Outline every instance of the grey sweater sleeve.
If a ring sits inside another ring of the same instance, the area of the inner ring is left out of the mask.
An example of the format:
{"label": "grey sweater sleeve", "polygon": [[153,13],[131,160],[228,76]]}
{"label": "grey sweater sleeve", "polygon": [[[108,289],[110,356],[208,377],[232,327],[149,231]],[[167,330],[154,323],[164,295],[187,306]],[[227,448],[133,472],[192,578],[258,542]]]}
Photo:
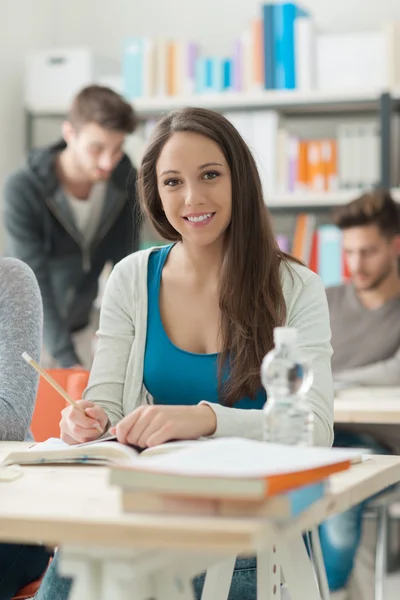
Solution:
{"label": "grey sweater sleeve", "polygon": [[42,343],[43,314],[41,297],[37,281],[30,267],[17,259],[5,258],[0,261],[0,441],[24,440],[30,425],[36,398],[38,382],[38,376],[35,370],[22,359],[22,353],[26,350],[36,361],[40,360]]}

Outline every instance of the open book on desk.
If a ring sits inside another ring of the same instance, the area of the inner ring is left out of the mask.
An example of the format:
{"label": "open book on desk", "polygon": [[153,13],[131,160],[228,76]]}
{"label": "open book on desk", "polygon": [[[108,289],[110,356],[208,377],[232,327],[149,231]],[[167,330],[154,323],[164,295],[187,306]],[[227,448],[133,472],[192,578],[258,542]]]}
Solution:
{"label": "open book on desk", "polygon": [[332,474],[349,468],[352,462],[362,461],[362,451],[335,448],[303,447],[273,444],[240,438],[223,438],[210,440],[184,448],[178,452],[155,456],[149,456],[145,461],[137,460],[130,465],[112,467],[109,481],[127,491],[191,498],[202,498],[258,500],[323,481]]}
{"label": "open book on desk", "polygon": [[199,441],[184,441],[170,442],[143,450],[139,448],[116,442],[116,437],[110,435],[91,442],[73,445],[69,445],[58,438],[52,438],[41,443],[35,444],[28,450],[11,452],[4,460],[2,464],[7,465],[15,464],[24,465],[63,464],[83,464],[108,466],[113,465],[131,465],[138,460],[142,461],[149,456],[153,456],[181,449],[191,445],[199,443]]}

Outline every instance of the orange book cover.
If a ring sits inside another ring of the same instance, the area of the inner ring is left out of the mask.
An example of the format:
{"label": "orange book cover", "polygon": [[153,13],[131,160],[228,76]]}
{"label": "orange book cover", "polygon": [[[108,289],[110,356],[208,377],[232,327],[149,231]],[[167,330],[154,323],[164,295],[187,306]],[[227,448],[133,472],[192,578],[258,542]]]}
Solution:
{"label": "orange book cover", "polygon": [[312,238],[311,250],[310,257],[309,268],[314,272],[318,274],[318,231],[314,231]]}
{"label": "orange book cover", "polygon": [[255,89],[264,89],[264,51],[263,46],[264,24],[262,19],[254,19],[251,24],[252,62],[252,82]]}
{"label": "orange book cover", "polygon": [[[119,465],[113,466],[112,472],[118,476],[118,483],[115,479],[111,482],[127,489],[145,491],[145,487],[141,485],[139,477],[140,472],[146,472],[154,477],[158,484],[149,486],[148,491],[184,498],[200,498],[204,497],[217,499],[222,496],[213,489],[213,480],[220,480],[232,481],[231,477],[227,476],[199,475],[192,475],[181,473],[167,473],[162,469],[152,468],[149,472],[144,461],[131,466]],[[349,469],[352,463],[352,459],[344,459],[337,462],[293,472],[281,473],[255,477],[232,478],[236,485],[241,480],[245,486],[246,481],[260,481],[262,493],[256,496],[264,499],[322,481],[334,474]],[[185,489],[180,489],[179,481],[204,481],[204,494],[198,484],[191,490],[186,484]],[[167,491],[161,489],[165,481],[165,477],[173,479],[174,487]],[[231,493],[231,499],[239,498],[236,493]],[[128,474],[125,483],[122,479],[124,473]],[[243,500],[243,492],[239,495]],[[139,485],[135,483],[139,480]]]}
{"label": "orange book cover", "polygon": [[295,183],[295,190],[302,192],[306,191],[309,187],[310,180],[309,179],[308,156],[308,142],[304,140],[299,141],[298,154],[298,162],[297,179]]}
{"label": "orange book cover", "polygon": [[340,462],[322,467],[313,468],[294,473],[271,475],[265,478],[265,497],[282,493],[307,485],[321,481],[336,473],[350,468],[351,464],[350,460]]}
{"label": "orange book cover", "polygon": [[308,162],[309,182],[310,190],[316,192],[324,191],[325,186],[325,172],[322,155],[322,142],[318,140],[311,140],[308,145]]}
{"label": "orange book cover", "polygon": [[322,155],[324,174],[324,189],[327,191],[334,191],[338,188],[337,155],[337,143],[335,139],[327,139],[322,141]]}
{"label": "orange book cover", "polygon": [[167,52],[167,89],[168,95],[175,96],[177,92],[176,87],[176,76],[175,72],[176,70],[177,52],[176,43],[172,41],[168,43]]}
{"label": "orange book cover", "polygon": [[296,226],[293,241],[292,250],[291,254],[296,258],[302,260],[304,252],[305,241],[307,228],[307,215],[304,213],[300,213],[296,219]]}

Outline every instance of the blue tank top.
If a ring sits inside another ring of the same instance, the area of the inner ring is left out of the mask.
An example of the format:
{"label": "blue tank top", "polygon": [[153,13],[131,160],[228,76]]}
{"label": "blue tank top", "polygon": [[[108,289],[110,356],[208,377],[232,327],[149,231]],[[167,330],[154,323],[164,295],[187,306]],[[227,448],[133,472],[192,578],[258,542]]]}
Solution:
{"label": "blue tank top", "polygon": [[[196,354],[181,349],[172,343],[165,331],[160,314],[159,299],[161,276],[164,265],[172,245],[154,251],[150,254],[148,264],[148,305],[147,332],[144,361],[144,373],[143,378],[145,387],[153,397],[155,404],[174,405],[194,405],[203,400],[219,404],[217,354]],[[245,409],[260,409],[264,406],[266,399],[264,390],[260,389],[254,401],[247,397],[239,399],[233,407]]]}

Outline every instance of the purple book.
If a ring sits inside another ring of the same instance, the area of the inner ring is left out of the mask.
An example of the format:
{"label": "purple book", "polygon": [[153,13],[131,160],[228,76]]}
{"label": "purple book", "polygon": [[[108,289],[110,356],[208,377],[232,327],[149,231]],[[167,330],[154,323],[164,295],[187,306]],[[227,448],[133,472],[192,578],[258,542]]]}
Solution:
{"label": "purple book", "polygon": [[299,143],[299,139],[294,136],[290,136],[288,146],[288,191],[292,192],[296,191],[296,184],[298,177]]}
{"label": "purple book", "polygon": [[197,44],[193,42],[189,42],[186,49],[187,53],[187,69],[185,85],[185,93],[189,94],[193,94],[195,91],[196,65],[197,58],[199,53]]}
{"label": "purple book", "polygon": [[281,234],[277,234],[276,237],[276,241],[281,251],[288,253],[289,251],[289,240],[287,236]]}
{"label": "purple book", "polygon": [[235,42],[233,55],[232,62],[232,87],[233,91],[238,92],[242,91],[242,43],[239,37]]}

